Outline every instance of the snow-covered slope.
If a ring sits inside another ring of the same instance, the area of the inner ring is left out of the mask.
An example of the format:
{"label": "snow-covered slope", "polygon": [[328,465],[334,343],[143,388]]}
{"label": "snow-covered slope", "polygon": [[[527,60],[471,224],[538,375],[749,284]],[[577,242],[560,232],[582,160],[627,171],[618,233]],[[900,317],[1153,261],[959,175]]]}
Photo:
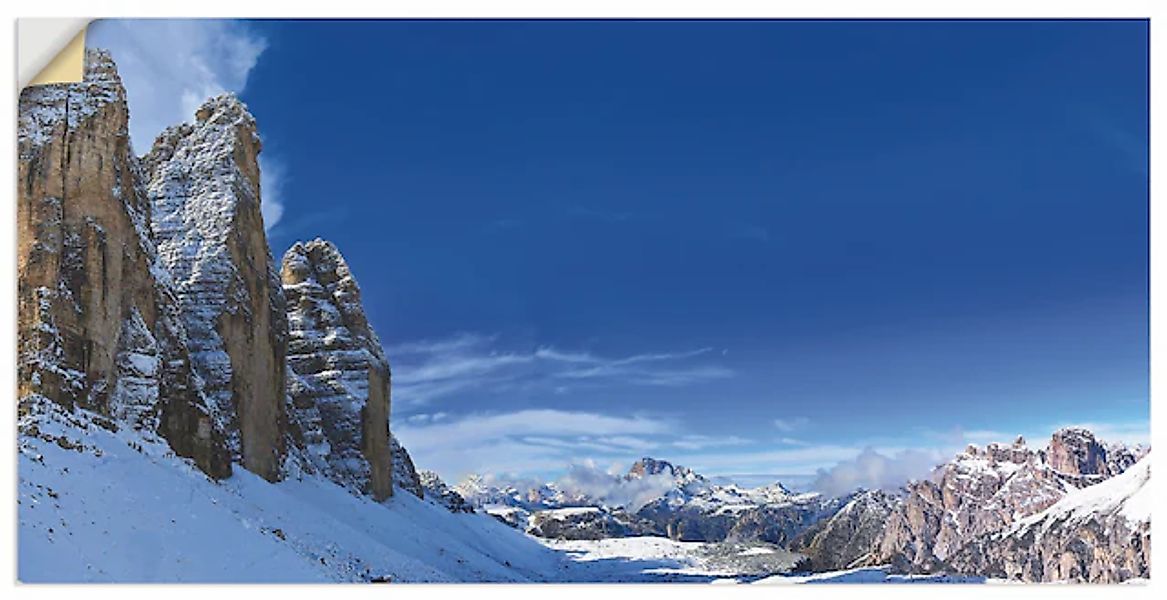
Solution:
{"label": "snow-covered slope", "polygon": [[383,503],[353,494],[323,477],[307,476],[272,484],[242,468],[217,484],[184,459],[176,458],[163,441],[115,425],[84,410],[71,413],[46,400],[23,419],[19,459],[19,580],[26,582],[241,582],[414,581],[541,581],[556,578],[564,567],[563,556],[484,514],[451,513],[444,506],[400,493]]}

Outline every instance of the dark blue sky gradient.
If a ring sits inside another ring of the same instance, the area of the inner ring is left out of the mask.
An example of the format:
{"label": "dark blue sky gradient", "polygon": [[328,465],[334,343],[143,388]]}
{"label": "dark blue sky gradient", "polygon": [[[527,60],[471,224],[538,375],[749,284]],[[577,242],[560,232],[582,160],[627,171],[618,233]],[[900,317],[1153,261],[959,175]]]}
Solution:
{"label": "dark blue sky gradient", "polygon": [[269,42],[242,95],[259,121],[266,151],[286,165],[285,216],[269,235],[277,258],[294,240],[320,236],[337,242],[360,281],[370,318],[387,345],[470,332],[496,335],[500,349],[552,346],[613,357],[714,347],[707,362],[732,370],[733,376],[683,387],[632,386],[563,392],[468,392],[420,407],[396,406],[394,414],[439,410],[454,413],[541,407],[629,414],[640,411],[676,416],[692,429],[767,439],[775,417],[808,417],[802,437],[821,442],[964,428],[1022,431],[1058,422],[1144,420],[1148,413],[1148,28],[1146,22],[262,22],[252,24]]}

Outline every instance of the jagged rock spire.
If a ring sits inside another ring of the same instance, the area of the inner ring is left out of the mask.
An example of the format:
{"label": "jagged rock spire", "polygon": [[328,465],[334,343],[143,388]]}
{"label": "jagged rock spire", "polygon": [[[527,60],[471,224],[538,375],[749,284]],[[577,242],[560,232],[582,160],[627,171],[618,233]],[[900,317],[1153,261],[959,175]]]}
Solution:
{"label": "jagged rock spire", "polygon": [[23,410],[31,410],[43,399],[96,411],[137,429],[162,435],[178,455],[191,458],[212,477],[225,477],[232,472],[222,430],[213,422],[197,376],[193,372],[177,296],[161,263],[149,230],[150,208],[140,168],[130,146],[126,97],[112,59],[106,51],[88,50],[83,82],[29,87],[21,93],[19,122],[18,271],[19,392]]}
{"label": "jagged rock spire", "polygon": [[142,159],[148,179],[147,193],[153,205],[152,226],[162,261],[174,281],[188,332],[195,369],[203,381],[218,427],[226,432],[232,454],[248,469],[272,481],[280,478],[285,452],[286,416],[284,411],[286,320],[283,292],[266,239],[260,207],[260,180],[257,156],[261,148],[253,117],[234,95],[226,94],[208,100],[197,110],[195,122],[171,127],[159,135],[151,151]]}
{"label": "jagged rock spire", "polygon": [[[390,369],[377,335],[369,325],[361,301],[359,288],[344,258],[332,243],[318,239],[294,244],[283,257],[281,275],[288,306],[289,338],[288,350],[290,413],[310,464],[338,483],[382,499],[393,494],[394,454],[388,431],[390,410]],[[400,454],[399,461],[404,469],[407,455]]]}

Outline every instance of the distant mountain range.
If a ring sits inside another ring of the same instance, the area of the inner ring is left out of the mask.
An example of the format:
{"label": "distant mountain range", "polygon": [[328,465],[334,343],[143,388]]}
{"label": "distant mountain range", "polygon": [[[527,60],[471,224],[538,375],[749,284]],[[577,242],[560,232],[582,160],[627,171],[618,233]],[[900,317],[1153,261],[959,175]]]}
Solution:
{"label": "distant mountain range", "polygon": [[[794,493],[778,481],[752,489],[717,481],[667,461],[644,457],[616,479],[620,485],[655,480],[654,495],[632,505],[615,503],[581,493],[568,493],[553,482],[520,489],[512,484],[491,485],[485,476],[472,476],[453,488],[471,505],[535,536],[571,540],[653,535],[684,541],[727,542],[768,542],[805,554],[804,566],[817,572],[886,564],[900,573],[960,572],[981,575],[988,569],[1002,577],[1041,581],[1053,578],[1087,581],[1145,577],[1149,529],[1134,526],[1130,531],[1146,533],[1146,544],[1123,547],[1138,556],[1114,559],[1123,566],[1080,568],[1005,568],[1000,554],[988,549],[1007,542],[1013,553],[1022,552],[1023,538],[1000,535],[1022,519],[1038,514],[1074,494],[1091,490],[1137,465],[1149,479],[1149,448],[1100,442],[1091,431],[1071,427],[1054,432],[1046,446],[1032,449],[1021,437],[1010,444],[971,446],[934,470],[928,477],[895,490],[859,490],[835,498],[812,492]],[[1115,489],[1117,503],[1125,489]],[[998,557],[990,568],[988,557]]]}

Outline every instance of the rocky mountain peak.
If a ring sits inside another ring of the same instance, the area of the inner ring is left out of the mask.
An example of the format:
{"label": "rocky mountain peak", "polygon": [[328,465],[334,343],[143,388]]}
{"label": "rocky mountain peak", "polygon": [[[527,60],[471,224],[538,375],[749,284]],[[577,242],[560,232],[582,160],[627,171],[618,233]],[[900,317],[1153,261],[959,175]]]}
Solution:
{"label": "rocky mountain peak", "polygon": [[112,59],[106,51],[88,50],[83,82],[29,87],[21,92],[18,132],[18,281],[19,395],[30,412],[43,398],[70,409],[76,406],[110,417],[133,428],[165,438],[176,454],[191,458],[212,477],[226,477],[231,471],[227,442],[192,366],[194,362],[176,291],[163,265],[150,228],[151,207],[138,160],[131,150],[125,94]]}
{"label": "rocky mountain peak", "polygon": [[677,479],[686,481],[704,479],[699,475],[685,467],[675,465],[667,461],[647,457],[643,457],[632,465],[629,470],[627,476],[631,478],[642,478],[648,476],[664,474]]}
{"label": "rocky mountain peak", "polygon": [[1075,475],[1111,475],[1107,462],[1107,452],[1103,445],[1097,440],[1092,432],[1083,428],[1064,428],[1053,433],[1046,451],[1046,458],[1051,467],[1060,472]]}
{"label": "rocky mountain peak", "polygon": [[992,443],[983,448],[973,445],[935,470],[929,480],[910,483],[903,503],[889,515],[872,560],[896,565],[900,569],[917,571],[938,568],[948,556],[971,538],[1001,529],[1020,518],[1044,510],[1073,490],[1086,487],[1124,471],[1137,460],[1137,453],[1117,443],[1108,449],[1090,431],[1080,428],[1069,428],[1054,432],[1046,449],[1030,449],[1021,438],[1010,444]]}
{"label": "rocky mountain peak", "polygon": [[218,426],[226,433],[232,453],[246,468],[270,480],[279,479],[285,454],[286,417],[284,409],[286,325],[285,300],[266,238],[260,207],[259,144],[254,120],[236,97],[225,95],[211,99],[199,109],[197,120],[164,130],[142,162],[147,180],[146,191],[152,205],[151,226],[164,267],[174,281],[189,339],[195,369],[202,381]]}
{"label": "rocky mountain peak", "polygon": [[207,99],[195,112],[195,119],[198,124],[210,123],[221,125],[230,125],[242,128],[249,131],[256,131],[256,121],[245,104],[233,93],[227,92]]}
{"label": "rocky mountain peak", "polygon": [[1048,581],[1114,583],[1136,578],[1149,578],[1150,516],[1152,506],[1150,490],[1150,459],[1148,455],[1122,473],[1096,484],[1071,491],[1050,507],[1019,520],[1008,527],[973,538],[947,561],[955,571],[1017,581]]}
{"label": "rocky mountain peak", "polygon": [[414,493],[422,493],[412,463],[402,451],[394,453],[388,432],[390,409],[390,368],[377,335],[370,326],[361,303],[360,290],[344,258],[333,243],[318,239],[295,244],[284,254],[280,275],[287,304],[289,329],[287,363],[289,368],[288,390],[294,429],[312,464],[336,482],[383,499],[392,494],[394,462]]}
{"label": "rocky mountain peak", "polygon": [[115,85],[122,88],[122,82],[115,62],[111,54],[108,50],[96,48],[88,48],[86,51],[83,80],[83,84],[90,87],[100,85]]}

